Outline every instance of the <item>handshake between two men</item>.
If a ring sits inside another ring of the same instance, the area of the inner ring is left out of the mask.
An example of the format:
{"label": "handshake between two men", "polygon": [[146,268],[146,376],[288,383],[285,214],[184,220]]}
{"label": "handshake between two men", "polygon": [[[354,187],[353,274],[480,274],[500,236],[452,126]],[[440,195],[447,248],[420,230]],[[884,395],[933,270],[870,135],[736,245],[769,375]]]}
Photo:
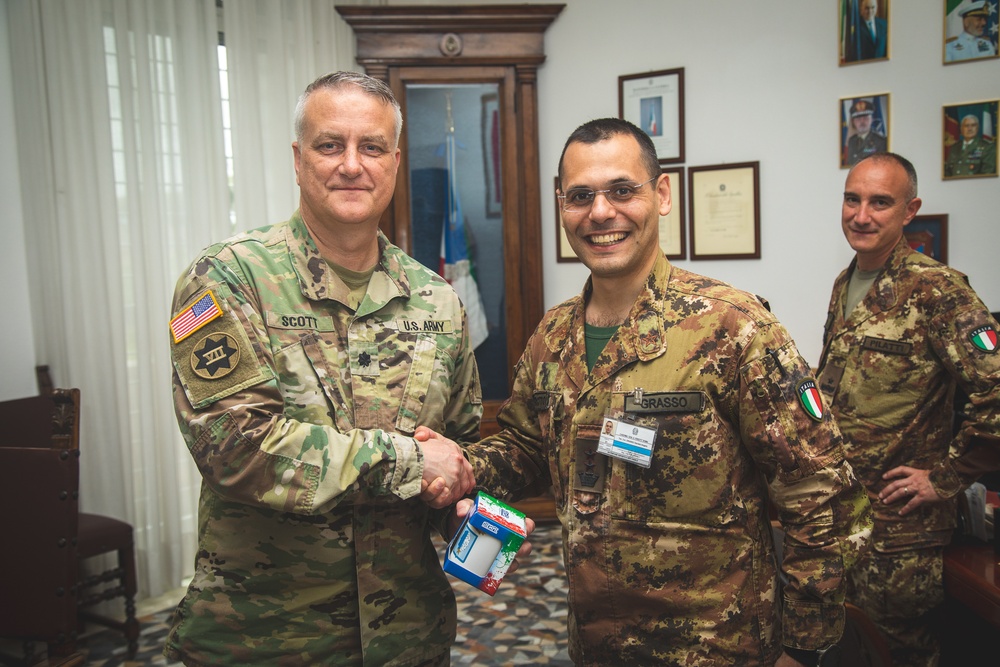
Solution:
{"label": "handshake between two men", "polygon": [[[416,429],[414,436],[420,446],[424,456],[424,467],[420,498],[436,510],[456,504],[455,513],[448,519],[449,539],[456,531],[475,503],[467,497],[473,491],[476,485],[473,467],[464,455],[462,449],[453,441],[427,427],[421,426]],[[526,539],[518,550],[517,558],[527,557],[531,552],[531,544]],[[526,517],[526,533],[530,536],[536,524],[532,519]],[[519,565],[516,558],[507,571],[508,574],[515,571]]]}

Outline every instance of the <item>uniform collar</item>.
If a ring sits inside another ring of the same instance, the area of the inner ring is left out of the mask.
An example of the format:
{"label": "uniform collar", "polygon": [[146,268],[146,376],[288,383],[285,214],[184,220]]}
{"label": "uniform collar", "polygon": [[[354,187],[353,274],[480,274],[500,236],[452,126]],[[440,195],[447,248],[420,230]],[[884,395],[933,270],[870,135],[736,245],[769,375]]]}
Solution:
{"label": "uniform collar", "polygon": [[[309,300],[331,299],[346,304],[351,289],[334,273],[319,251],[297,209],[285,229],[285,240],[292,265],[297,275],[301,292]],[[379,264],[373,273],[368,291],[368,299],[372,300],[372,307],[364,306],[366,311],[376,310],[396,297],[410,298],[410,281],[400,261],[401,250],[389,242],[383,233],[378,230]],[[358,315],[364,314],[359,310]]]}
{"label": "uniform collar", "polygon": [[[628,315],[616,334],[608,343],[603,354],[607,362],[598,361],[591,373],[591,381],[596,384],[612,376],[625,366],[638,360],[647,361],[662,355],[666,349],[665,328],[663,318],[665,296],[673,267],[661,252],[647,278],[644,288],[637,297]],[[566,368],[579,367],[586,369],[585,357],[584,324],[585,305],[592,291],[592,278],[588,278],[581,294],[558,308],[552,319],[547,322],[543,337],[546,348],[562,360]],[[571,363],[579,356],[584,360],[582,364]],[[582,387],[584,378],[575,378]]]}
{"label": "uniform collar", "polygon": [[[862,322],[872,316],[890,309],[895,306],[898,296],[896,289],[896,284],[901,271],[906,263],[907,258],[915,252],[909,245],[904,235],[896,244],[877,276],[871,288],[863,300],[864,308],[860,314],[856,308],[845,321],[852,324]],[[856,270],[857,258],[855,257],[845,275],[841,298],[846,295],[847,284],[852,273]],[[838,306],[838,312],[843,312],[843,303]]]}

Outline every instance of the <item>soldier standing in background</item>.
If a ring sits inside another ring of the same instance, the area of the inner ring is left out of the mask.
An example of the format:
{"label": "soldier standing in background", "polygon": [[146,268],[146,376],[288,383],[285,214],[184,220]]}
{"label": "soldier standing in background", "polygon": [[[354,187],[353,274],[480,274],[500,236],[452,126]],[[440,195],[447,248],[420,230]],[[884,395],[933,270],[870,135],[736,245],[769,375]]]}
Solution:
{"label": "soldier standing in background", "polygon": [[[808,367],[785,329],[758,298],[723,283],[672,266],[659,248],[658,222],[671,208],[670,189],[648,134],[623,119],[601,119],[584,124],[569,137],[559,167],[562,222],[574,251],[592,272],[582,294],[548,311],[517,365],[513,394],[497,417],[503,431],[466,449],[481,489],[513,501],[552,487],[564,536],[564,552],[570,587],[570,654],[577,665],[812,665],[839,639],[844,626],[843,579],[870,532],[870,508],[863,489],[844,460],[840,432],[823,407]],[[792,580],[780,600],[769,514],[769,495],[785,528],[784,567]],[[613,434],[602,432],[610,420]]]}
{"label": "soldier standing in background", "polygon": [[[936,666],[941,652],[935,617],[944,601],[943,550],[956,526],[956,496],[983,473],[1000,468],[1000,358],[995,320],[962,274],[910,248],[902,231],[920,209],[914,165],[898,155],[887,153],[866,157],[847,174],[842,211],[843,232],[857,256],[834,284],[820,365],[820,388],[843,433],[849,461],[868,490],[876,518],[871,547],[851,574],[847,600],[864,609],[887,637],[895,666]],[[971,399],[957,433],[953,434],[953,403],[957,384]]]}
{"label": "soldier standing in background", "polygon": [[203,477],[199,517],[199,545],[194,578],[176,611],[164,654],[187,665],[447,665],[456,630],[456,602],[429,536],[435,514],[418,498],[423,484],[440,478],[447,488],[432,487],[443,504],[473,488],[473,471],[454,442],[413,440],[416,424],[429,424],[460,443],[478,439],[481,402],[478,377],[462,306],[450,285],[390,244],[377,227],[393,193],[400,158],[401,110],[386,84],[361,74],[343,72],[325,76],[308,85],[296,108],[296,140],[292,145],[301,205],[289,221],[242,234],[206,249],[177,284],[171,327],[175,407],[181,431]]}

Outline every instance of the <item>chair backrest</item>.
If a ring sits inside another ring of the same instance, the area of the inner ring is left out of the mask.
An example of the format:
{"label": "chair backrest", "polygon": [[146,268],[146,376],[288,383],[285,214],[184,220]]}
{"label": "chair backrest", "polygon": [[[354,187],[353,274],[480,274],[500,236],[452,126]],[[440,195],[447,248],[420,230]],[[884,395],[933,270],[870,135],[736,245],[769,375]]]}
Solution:
{"label": "chair backrest", "polygon": [[56,389],[50,395],[0,402],[0,469],[5,474],[0,490],[0,563],[0,636],[60,644],[72,639],[78,628],[77,602],[78,556],[77,552],[79,469],[79,389]]}

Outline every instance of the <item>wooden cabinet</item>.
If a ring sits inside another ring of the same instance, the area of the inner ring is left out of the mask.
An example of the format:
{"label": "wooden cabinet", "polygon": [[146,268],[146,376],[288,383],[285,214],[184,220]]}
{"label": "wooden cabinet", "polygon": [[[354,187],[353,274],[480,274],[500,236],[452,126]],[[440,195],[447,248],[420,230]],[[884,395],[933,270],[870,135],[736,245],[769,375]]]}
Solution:
{"label": "wooden cabinet", "polygon": [[[514,365],[543,313],[541,190],[538,155],[537,70],[545,61],[543,34],[565,5],[544,5],[504,5],[336,6],[337,11],[354,30],[358,63],[371,75],[389,83],[404,113],[400,165],[393,203],[382,218],[381,227],[389,239],[422,262],[437,269],[435,246],[441,237],[441,216],[433,211],[442,178],[466,178],[456,192],[462,192],[463,225],[479,239],[479,265],[491,268],[477,272],[490,334],[476,350],[484,391],[484,435],[496,431],[496,411],[510,392]],[[468,138],[462,145],[467,156],[476,154],[467,167],[446,169],[436,163],[438,143],[462,119]],[[537,521],[554,519],[554,504],[550,497],[519,504]],[[468,195],[469,180],[483,183],[484,194]],[[447,121],[427,120],[447,108]]]}

